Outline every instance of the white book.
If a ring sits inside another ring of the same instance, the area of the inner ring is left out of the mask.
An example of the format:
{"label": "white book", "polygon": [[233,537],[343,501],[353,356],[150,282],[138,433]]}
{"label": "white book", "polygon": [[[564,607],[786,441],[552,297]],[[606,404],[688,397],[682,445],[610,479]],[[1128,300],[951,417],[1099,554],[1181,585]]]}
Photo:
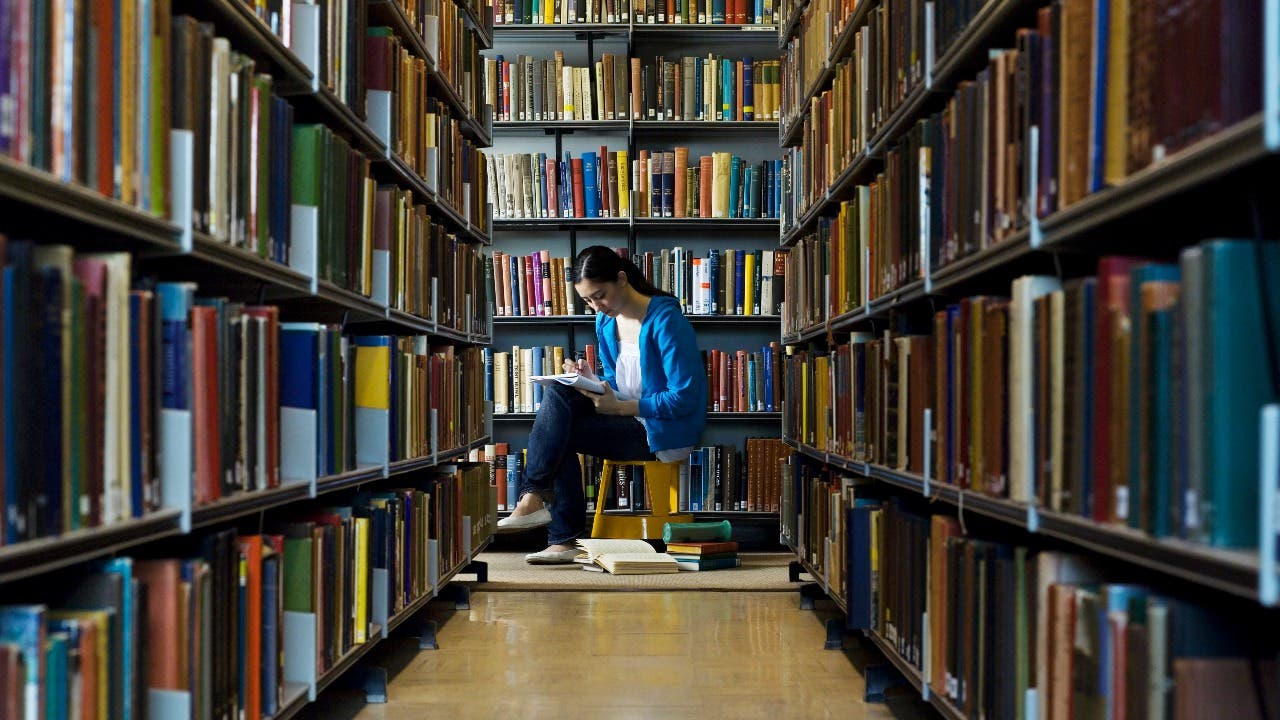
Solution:
{"label": "white book", "polygon": [[602,568],[614,575],[633,574],[649,574],[676,573],[680,570],[675,559],[667,553],[658,553],[647,541],[635,539],[603,539],[581,538],[575,542],[583,553],[575,561],[584,565],[584,569]]}
{"label": "white book", "polygon": [[534,383],[545,386],[562,385],[569,387],[579,388],[593,393],[600,394],[604,393],[604,385],[600,380],[575,373],[562,373],[549,375],[529,375],[529,380]]}

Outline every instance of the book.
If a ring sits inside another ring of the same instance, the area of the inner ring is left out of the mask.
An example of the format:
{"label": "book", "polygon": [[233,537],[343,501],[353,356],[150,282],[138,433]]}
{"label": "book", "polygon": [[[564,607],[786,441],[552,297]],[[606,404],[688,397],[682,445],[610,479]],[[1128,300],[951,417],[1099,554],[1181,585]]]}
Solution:
{"label": "book", "polygon": [[539,385],[550,386],[557,384],[581,389],[598,394],[604,394],[604,384],[599,380],[576,373],[563,373],[552,375],[529,375],[529,380]]}
{"label": "book", "polygon": [[591,569],[597,566],[615,575],[677,573],[679,569],[676,560],[666,553],[658,553],[647,541],[636,539],[595,539],[581,538],[576,541],[583,553],[575,560]]}

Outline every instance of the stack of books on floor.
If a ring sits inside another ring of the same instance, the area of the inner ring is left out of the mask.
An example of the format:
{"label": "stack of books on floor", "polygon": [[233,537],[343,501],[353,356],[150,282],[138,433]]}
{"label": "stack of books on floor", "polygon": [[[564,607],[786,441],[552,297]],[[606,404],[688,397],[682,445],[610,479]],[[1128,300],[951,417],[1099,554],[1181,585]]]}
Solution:
{"label": "stack of books on floor", "polygon": [[667,554],[675,559],[680,570],[694,571],[723,569],[741,566],[741,560],[738,554],[738,543],[734,541],[691,541],[691,542],[667,543]]}

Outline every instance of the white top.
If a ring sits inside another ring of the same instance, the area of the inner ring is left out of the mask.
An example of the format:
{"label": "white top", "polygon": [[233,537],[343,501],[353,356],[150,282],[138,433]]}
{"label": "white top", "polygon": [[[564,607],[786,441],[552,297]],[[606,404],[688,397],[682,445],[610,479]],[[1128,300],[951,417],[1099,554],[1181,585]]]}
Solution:
{"label": "white top", "polygon": [[[642,374],[638,344],[634,342],[619,341],[619,354],[615,363],[615,378],[618,390],[616,394],[620,400],[638,400],[642,391]],[[694,449],[690,446],[684,448],[660,450],[654,454],[661,462],[680,462],[686,459]],[[644,417],[637,417],[641,424],[646,426]]]}

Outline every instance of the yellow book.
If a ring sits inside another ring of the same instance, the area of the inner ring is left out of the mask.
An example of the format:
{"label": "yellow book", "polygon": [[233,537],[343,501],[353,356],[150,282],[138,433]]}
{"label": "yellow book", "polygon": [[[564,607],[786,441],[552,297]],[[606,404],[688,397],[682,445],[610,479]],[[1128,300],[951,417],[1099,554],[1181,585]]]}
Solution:
{"label": "yellow book", "polygon": [[617,155],[618,179],[618,217],[630,217],[629,196],[630,192],[629,183],[629,174],[628,170],[630,166],[628,162],[628,155],[626,150],[618,150]]}
{"label": "yellow book", "polygon": [[356,337],[355,402],[356,407],[389,410],[390,378],[390,338],[375,335],[372,337]]}
{"label": "yellow book", "polygon": [[356,552],[354,617],[353,639],[356,644],[362,644],[368,640],[369,618],[367,577],[368,573],[369,535],[370,523],[369,518],[361,517],[353,517],[355,528],[355,548]]}
{"label": "yellow book", "polygon": [[748,315],[759,314],[758,300],[755,296],[754,290],[756,273],[757,271],[755,254],[750,251],[745,251],[744,268],[744,299],[743,314]]}
{"label": "yellow book", "polygon": [[1111,0],[1109,37],[1108,42],[1108,65],[1105,107],[1104,183],[1112,186],[1125,178],[1128,152],[1127,140],[1129,132],[1127,106],[1129,94],[1129,0]]}

